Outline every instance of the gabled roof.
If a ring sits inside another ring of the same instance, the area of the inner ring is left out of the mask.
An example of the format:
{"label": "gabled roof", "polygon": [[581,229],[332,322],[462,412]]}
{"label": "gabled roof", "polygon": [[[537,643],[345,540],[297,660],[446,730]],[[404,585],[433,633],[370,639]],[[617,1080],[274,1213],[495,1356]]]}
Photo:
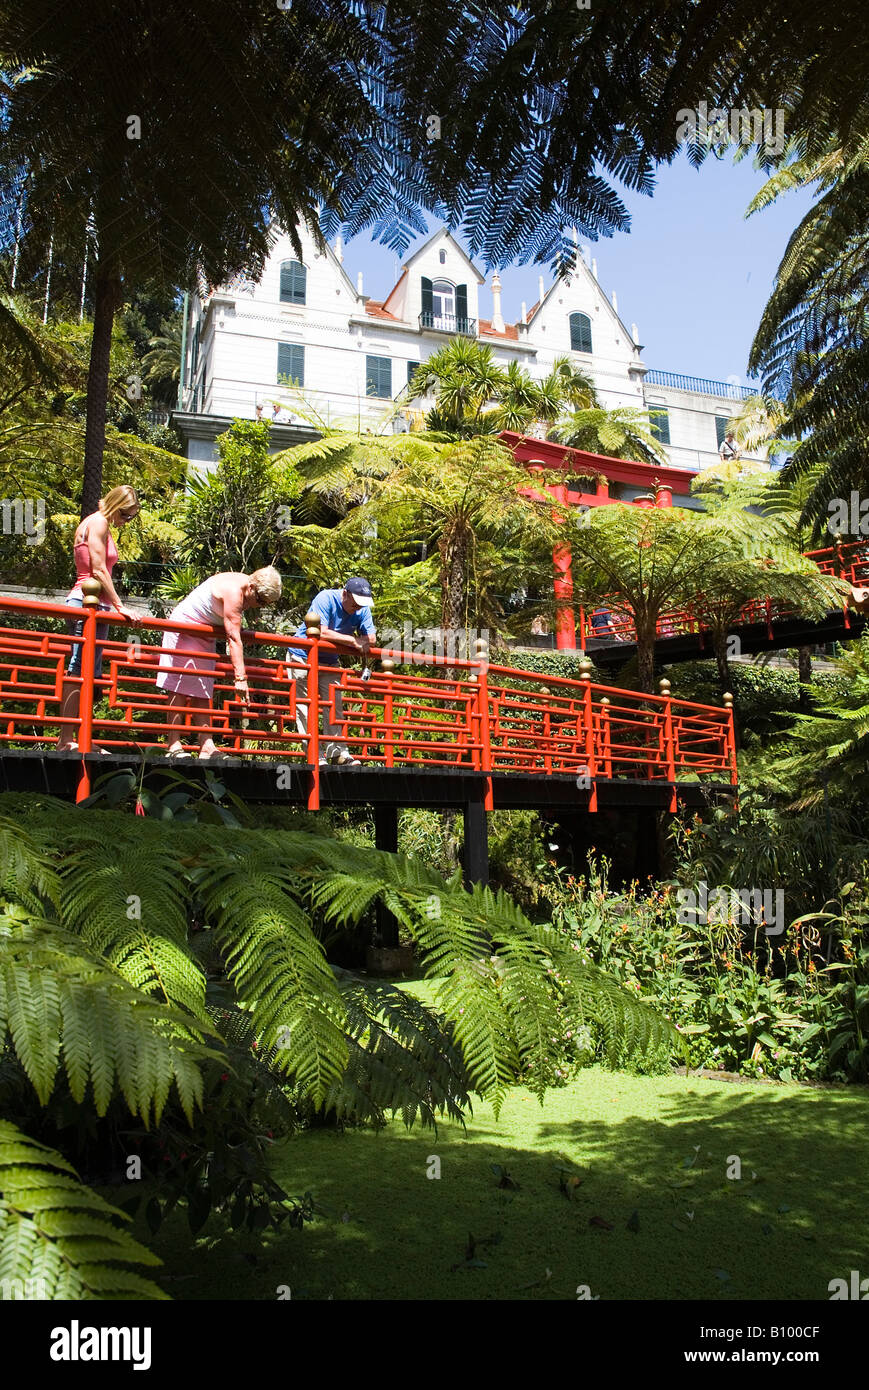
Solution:
{"label": "gabled roof", "polygon": [[435,242],[441,239],[446,239],[463,259],[477,279],[479,284],[485,284],[485,277],[476,267],[446,227],[443,227],[429,238],[409,256],[405,264],[405,270],[409,268],[414,262],[419,257]]}
{"label": "gabled roof", "polygon": [[[600,298],[623,331],[629,344],[633,342],[632,336],[617,310],[613,306],[611,300],[604,291],[599,282],[587,265],[582,257],[578,256],[571,277],[580,271],[584,272],[598,293]],[[548,300],[553,291],[559,287],[559,281],[555,280],[551,286],[545,292],[543,298],[539,301],[528,311],[527,322],[530,325],[534,317]]]}

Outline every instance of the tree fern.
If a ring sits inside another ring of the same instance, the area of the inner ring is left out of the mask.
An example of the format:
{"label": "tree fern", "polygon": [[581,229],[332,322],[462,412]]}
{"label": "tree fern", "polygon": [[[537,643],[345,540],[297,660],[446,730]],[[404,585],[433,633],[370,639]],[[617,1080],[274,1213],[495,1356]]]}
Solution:
{"label": "tree fern", "polygon": [[205,1021],[205,977],[187,946],[187,907],[176,859],[169,846],[133,845],[114,843],[89,844],[83,850],[64,856],[59,869],[62,884],[61,909],[66,927],[79,933],[86,944],[140,990],[183,1008]]}
{"label": "tree fern", "polygon": [[8,908],[0,918],[0,1040],[9,1040],[43,1105],[52,1093],[59,1066],[63,1066],[74,1099],[81,1103],[90,1085],[96,1112],[104,1115],[117,1086],[133,1114],[139,1115],[145,1124],[159,1120],[173,1083],[189,1121],[202,1098],[201,1060],[218,1054],[205,1046],[206,1030],[176,1009],[156,1004],[85,948],[79,938],[55,925],[26,916],[21,909]]}
{"label": "tree fern", "polygon": [[342,1010],[340,996],[321,944],[313,933],[308,916],[295,899],[298,888],[290,868],[269,844],[262,849],[254,838],[231,854],[225,851],[213,853],[196,873],[197,889],[241,1003],[250,1008],[257,1030],[269,1048],[284,1029],[292,1037],[292,1061],[287,1051],[286,1066],[291,1065],[300,1084],[320,1104],[328,1087],[339,1079],[348,1057],[341,1027]]}
{"label": "tree fern", "polygon": [[115,1223],[130,1219],[79,1181],[73,1168],[61,1155],[25,1135],[11,1123],[0,1121],[0,1298],[31,1297],[41,1300],[137,1299],[163,1300],[169,1296],[130,1266],[156,1266],[162,1262]]}

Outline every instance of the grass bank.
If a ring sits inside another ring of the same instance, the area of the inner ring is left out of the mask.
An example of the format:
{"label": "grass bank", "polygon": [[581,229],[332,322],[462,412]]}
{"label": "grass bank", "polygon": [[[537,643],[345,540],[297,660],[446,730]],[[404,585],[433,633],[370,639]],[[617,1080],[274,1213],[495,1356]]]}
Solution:
{"label": "grass bank", "polygon": [[[442,1125],[437,1136],[393,1123],[385,1132],[312,1130],[300,1134],[274,1151],[274,1176],[294,1195],[310,1190],[326,1214],[304,1229],[240,1237],[210,1226],[194,1245],[182,1216],[175,1216],[153,1239],[143,1226],[136,1231],[167,1263],[160,1282],[176,1299],[275,1299],[280,1285],[302,1299],[576,1299],[578,1285],[603,1299],[827,1299],[829,1280],[869,1266],[869,1218],[861,1191],[869,1102],[866,1090],[811,1090],[793,1086],[737,1085],[692,1077],[637,1077],[591,1068],[540,1104],[525,1090],[511,1090],[497,1121],[490,1106],[480,1105],[468,1126]],[[582,1181],[562,1192],[558,1166]]]}

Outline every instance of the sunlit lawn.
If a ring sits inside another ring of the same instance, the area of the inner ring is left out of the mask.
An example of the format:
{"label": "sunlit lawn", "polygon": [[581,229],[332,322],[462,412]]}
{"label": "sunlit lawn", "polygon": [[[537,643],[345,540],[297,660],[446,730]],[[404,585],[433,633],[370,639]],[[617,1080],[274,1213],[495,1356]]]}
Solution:
{"label": "sunlit lawn", "polygon": [[[828,1299],[829,1280],[869,1266],[869,1221],[863,1189],[869,1096],[865,1089],[818,1090],[673,1077],[640,1078],[593,1068],[565,1088],[548,1094],[543,1108],[527,1091],[511,1090],[497,1121],[489,1105],[479,1106],[467,1129],[445,1123],[436,1136],[395,1122],[382,1131],[305,1131],[275,1150],[274,1173],[290,1194],[312,1193],[326,1213],[305,1229],[238,1237],[211,1227],[193,1246],[185,1219],[179,1214],[154,1239],[140,1226],[136,1232],[167,1261],[163,1285],[177,1299],[275,1299],[279,1286],[288,1286],[294,1299],[576,1298],[578,1285],[605,1299]],[[559,1164],[583,1178],[568,1199],[559,1188]],[[507,1172],[517,1188],[501,1188],[493,1164]],[[733,1155],[741,1161],[741,1180],[725,1176]],[[440,1178],[427,1178],[433,1156],[440,1160]],[[469,1235],[479,1242],[469,1260]]]}

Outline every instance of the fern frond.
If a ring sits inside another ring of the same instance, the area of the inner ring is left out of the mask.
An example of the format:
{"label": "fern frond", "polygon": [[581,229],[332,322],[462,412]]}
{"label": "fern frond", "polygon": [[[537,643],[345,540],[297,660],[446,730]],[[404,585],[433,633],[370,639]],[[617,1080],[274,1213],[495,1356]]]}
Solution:
{"label": "fern frond", "polygon": [[59,896],[57,876],[46,862],[35,841],[19,824],[5,816],[0,816],[0,897],[18,902],[30,910],[40,912],[42,905],[40,898],[57,905]]}
{"label": "fern frond", "polygon": [[7,1037],[43,1105],[49,1100],[62,1063],[74,1100],[81,1102],[90,1083],[97,1114],[104,1115],[117,1088],[130,1108],[146,1125],[159,1119],[174,1082],[183,1111],[192,1124],[194,1108],[202,1103],[201,1061],[221,1055],[205,1045],[205,1028],[171,1006],[157,1005],[86,949],[79,938],[50,923],[6,914],[0,918],[0,1040]]}
{"label": "fern frond", "polygon": [[169,1296],[129,1266],[155,1266],[162,1262],[115,1223],[131,1219],[79,1181],[72,1166],[58,1153],[25,1135],[13,1124],[0,1120],[0,1298],[33,1298],[40,1300],[133,1299],[164,1300]]}
{"label": "fern frond", "polygon": [[274,1045],[282,1029],[288,1029],[293,1047],[281,1050],[283,1064],[318,1105],[323,1102],[328,1087],[339,1079],[347,1062],[347,1049],[342,1030],[343,1010],[339,990],[306,914],[295,899],[300,887],[289,864],[270,848],[254,840],[235,854],[213,853],[197,874],[197,887],[226,964],[227,972],[267,1048]]}
{"label": "fern frond", "polygon": [[65,926],[79,933],[86,944],[138,989],[188,1010],[201,1020],[205,1020],[205,977],[188,948],[186,904],[178,871],[177,856],[167,842],[161,846],[139,845],[134,848],[115,842],[89,846],[63,858],[60,867],[62,886],[61,908]]}

